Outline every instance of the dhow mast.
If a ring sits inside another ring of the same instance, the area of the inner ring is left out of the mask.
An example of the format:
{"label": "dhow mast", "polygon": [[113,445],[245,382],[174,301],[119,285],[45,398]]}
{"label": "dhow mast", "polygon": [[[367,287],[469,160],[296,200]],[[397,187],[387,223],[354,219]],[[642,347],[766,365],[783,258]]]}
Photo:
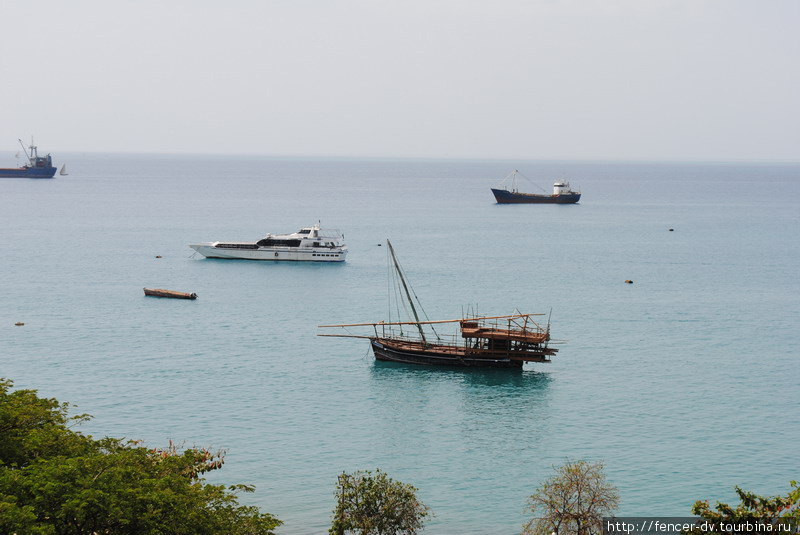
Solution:
{"label": "dhow mast", "polygon": [[398,274],[415,319],[415,323],[418,329],[424,345],[427,346],[427,341],[415,307],[404,276],[395,255],[395,253],[390,241],[387,238],[387,245],[393,261],[395,269]]}

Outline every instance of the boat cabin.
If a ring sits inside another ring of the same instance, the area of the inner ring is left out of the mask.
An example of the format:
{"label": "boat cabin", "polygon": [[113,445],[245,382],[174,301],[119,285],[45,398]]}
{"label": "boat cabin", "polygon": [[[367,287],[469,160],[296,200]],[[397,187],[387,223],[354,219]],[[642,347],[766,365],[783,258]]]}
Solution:
{"label": "boat cabin", "polygon": [[557,182],[553,184],[553,195],[557,196],[564,194],[569,194],[573,193],[570,187],[569,182],[564,181],[562,182]]}

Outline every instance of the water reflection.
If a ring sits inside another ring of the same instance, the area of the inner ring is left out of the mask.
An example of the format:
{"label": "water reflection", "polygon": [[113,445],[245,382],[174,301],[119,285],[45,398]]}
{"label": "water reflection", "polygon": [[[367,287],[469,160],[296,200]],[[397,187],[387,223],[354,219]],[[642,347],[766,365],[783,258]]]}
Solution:
{"label": "water reflection", "polygon": [[547,388],[552,379],[549,374],[532,370],[518,369],[477,369],[457,368],[441,366],[420,366],[375,360],[371,367],[370,375],[373,380],[379,382],[404,382],[411,381],[423,383],[427,382],[436,383],[445,381],[462,385],[468,387],[498,387],[511,393],[518,389],[517,395],[524,395],[526,391],[541,391]]}
{"label": "water reflection", "polygon": [[417,420],[422,419],[438,425],[459,425],[470,427],[491,421],[496,425],[502,424],[514,427],[532,419],[540,422],[548,418],[549,412],[550,384],[553,380],[550,374],[527,370],[484,370],[421,366],[376,361],[370,368],[372,398],[377,402],[374,410],[392,421]]}
{"label": "water reflection", "polygon": [[386,450],[401,454],[394,462],[417,464],[439,472],[458,471],[456,465],[467,460],[477,466],[485,462],[488,451],[494,459],[507,457],[510,466],[513,458],[540,449],[546,437],[552,434],[552,412],[550,406],[552,375],[531,370],[486,370],[417,366],[375,361],[369,369],[370,406],[368,410],[379,437],[377,443]]}

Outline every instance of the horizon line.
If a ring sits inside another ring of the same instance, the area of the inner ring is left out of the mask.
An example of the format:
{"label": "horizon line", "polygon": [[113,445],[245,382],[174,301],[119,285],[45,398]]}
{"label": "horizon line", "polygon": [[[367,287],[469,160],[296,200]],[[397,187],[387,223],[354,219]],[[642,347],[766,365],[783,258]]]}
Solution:
{"label": "horizon line", "polygon": [[155,151],[106,151],[68,150],[60,154],[106,155],[177,156],[213,157],[238,157],[280,160],[355,161],[434,161],[503,162],[513,161],[532,162],[616,163],[729,163],[780,164],[800,164],[800,159],[782,158],[723,158],[719,157],[697,158],[637,157],[624,158],[620,157],[544,157],[540,158],[522,157],[496,157],[416,156],[383,155],[379,156],[353,155],[271,154],[243,152],[202,152],[180,151],[171,152]]}

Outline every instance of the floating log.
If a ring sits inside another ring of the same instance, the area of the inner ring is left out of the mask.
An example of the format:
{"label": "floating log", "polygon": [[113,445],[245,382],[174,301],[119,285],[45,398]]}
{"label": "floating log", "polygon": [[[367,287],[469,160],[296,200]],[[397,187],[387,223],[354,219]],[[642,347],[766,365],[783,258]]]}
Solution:
{"label": "floating log", "polygon": [[197,298],[197,293],[188,293],[169,290],[163,289],[158,289],[144,288],[144,292],[146,296],[162,297],[171,298],[184,299],[188,299],[193,300]]}

